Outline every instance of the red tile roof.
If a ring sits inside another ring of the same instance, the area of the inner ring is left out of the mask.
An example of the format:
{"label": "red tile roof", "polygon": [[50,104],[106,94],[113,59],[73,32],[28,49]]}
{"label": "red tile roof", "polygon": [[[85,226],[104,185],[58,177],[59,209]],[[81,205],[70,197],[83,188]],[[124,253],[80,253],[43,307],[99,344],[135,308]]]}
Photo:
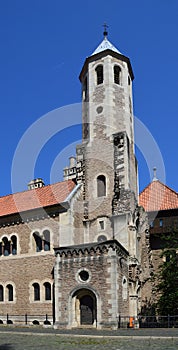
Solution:
{"label": "red tile roof", "polygon": [[159,181],[160,180],[156,180],[154,181],[153,181],[140,193],[139,200],[140,205],[143,206],[146,211],[153,211],[166,210],[171,209],[178,208],[178,193],[173,190]]}
{"label": "red tile roof", "polygon": [[54,205],[64,202],[75,186],[75,183],[71,180],[60,182],[54,184],[45,186],[40,188],[29,190],[1,197],[0,198],[0,217],[30,210]]}

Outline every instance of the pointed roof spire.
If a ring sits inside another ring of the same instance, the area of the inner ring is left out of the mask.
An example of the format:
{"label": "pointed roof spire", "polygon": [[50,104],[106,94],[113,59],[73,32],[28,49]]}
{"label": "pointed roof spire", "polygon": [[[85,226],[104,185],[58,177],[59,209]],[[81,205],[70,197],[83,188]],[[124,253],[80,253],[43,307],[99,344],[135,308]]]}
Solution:
{"label": "pointed roof spire", "polygon": [[104,33],[103,31],[104,38],[102,42],[100,44],[95,50],[92,54],[93,55],[94,55],[101,52],[106,50],[108,49],[118,53],[121,54],[117,48],[109,41],[107,37],[108,36],[108,32],[107,30],[108,26],[105,22],[103,26],[104,28]]}
{"label": "pointed roof spire", "polygon": [[151,181],[157,181],[158,180],[156,174],[157,176],[157,169],[155,166],[153,169],[153,180]]}

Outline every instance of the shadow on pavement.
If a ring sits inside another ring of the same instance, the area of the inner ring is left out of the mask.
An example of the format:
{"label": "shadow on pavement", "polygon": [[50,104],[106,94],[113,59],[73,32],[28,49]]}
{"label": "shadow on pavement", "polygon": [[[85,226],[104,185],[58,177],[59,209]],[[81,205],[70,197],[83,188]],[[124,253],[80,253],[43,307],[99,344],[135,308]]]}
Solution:
{"label": "shadow on pavement", "polygon": [[13,348],[11,344],[4,344],[0,345],[0,350],[13,350]]}

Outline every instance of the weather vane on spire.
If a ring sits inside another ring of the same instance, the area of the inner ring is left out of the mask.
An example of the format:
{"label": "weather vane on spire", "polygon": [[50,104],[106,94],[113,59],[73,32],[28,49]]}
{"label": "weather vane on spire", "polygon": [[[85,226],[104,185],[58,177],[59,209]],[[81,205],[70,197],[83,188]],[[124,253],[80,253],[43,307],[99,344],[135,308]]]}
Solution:
{"label": "weather vane on spire", "polygon": [[103,24],[104,30],[103,34],[105,38],[106,38],[108,34],[108,30],[107,32],[108,25],[105,23]]}

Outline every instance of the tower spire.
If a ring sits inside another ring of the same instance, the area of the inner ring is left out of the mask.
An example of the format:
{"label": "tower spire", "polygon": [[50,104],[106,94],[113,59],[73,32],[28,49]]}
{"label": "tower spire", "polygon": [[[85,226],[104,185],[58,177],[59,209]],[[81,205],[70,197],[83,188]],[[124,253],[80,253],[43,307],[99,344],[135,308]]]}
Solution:
{"label": "tower spire", "polygon": [[153,169],[153,181],[157,181],[158,180],[157,177],[157,169],[155,166]]}
{"label": "tower spire", "polygon": [[108,32],[107,30],[108,26],[106,23],[103,24],[104,30],[103,34],[105,39],[107,38]]}

